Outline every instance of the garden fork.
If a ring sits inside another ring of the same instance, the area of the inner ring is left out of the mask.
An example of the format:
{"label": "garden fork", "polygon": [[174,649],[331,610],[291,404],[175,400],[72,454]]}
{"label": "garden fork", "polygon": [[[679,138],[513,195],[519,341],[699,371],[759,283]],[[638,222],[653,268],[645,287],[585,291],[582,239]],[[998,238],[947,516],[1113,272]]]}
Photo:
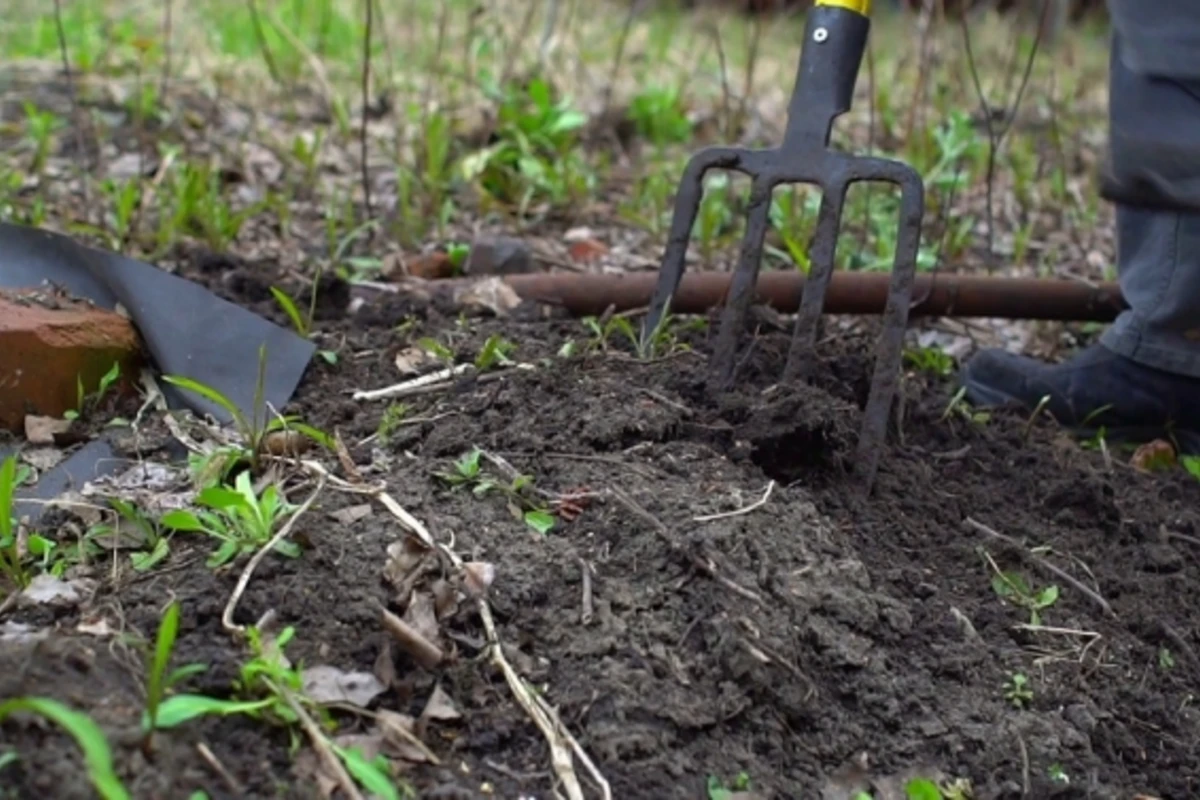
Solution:
{"label": "garden fork", "polygon": [[752,178],[745,233],[724,308],[710,367],[710,387],[722,392],[735,380],[738,350],[748,308],[754,297],[774,188],[784,183],[808,183],[821,187],[822,199],[810,254],[810,269],[805,283],[783,376],[784,381],[809,377],[815,362],[816,334],[834,264],[836,245],[846,192],[851,184],[861,181],[881,181],[897,185],[901,192],[898,236],[882,329],[876,348],[875,366],[853,468],[863,477],[868,492],[874,479],[899,378],[903,339],[909,312],[924,209],[924,187],[920,176],[912,167],[894,160],[846,154],[828,146],[834,120],[850,109],[870,27],[869,0],[816,0],[807,15],[805,32],[782,145],[764,150],[710,146],[690,159],[676,193],[674,214],[656,288],[642,332],[643,343],[656,331],[682,278],[689,239],[703,193],[703,178],[710,169],[724,169],[743,173]]}

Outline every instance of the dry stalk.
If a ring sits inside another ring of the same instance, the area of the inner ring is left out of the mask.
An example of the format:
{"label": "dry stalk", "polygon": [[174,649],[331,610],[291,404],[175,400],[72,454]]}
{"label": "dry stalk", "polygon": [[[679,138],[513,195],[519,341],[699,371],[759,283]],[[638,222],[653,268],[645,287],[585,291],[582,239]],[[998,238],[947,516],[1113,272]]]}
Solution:
{"label": "dry stalk", "polygon": [[379,604],[383,626],[410,656],[424,669],[432,670],[438,667],[443,661],[445,656],[442,649],[406,623],[402,619]]}
{"label": "dry stalk", "polygon": [[565,739],[575,754],[588,770],[589,774],[599,787],[605,800],[611,800],[611,788],[590,757],[562,722],[556,710],[541,695],[531,694],[535,703],[553,725],[557,733]]}
{"label": "dry stalk", "polygon": [[750,513],[766,504],[770,497],[776,485],[775,481],[771,480],[768,484],[762,496],[756,501],[744,507],[732,511],[693,517],[693,522],[706,522],[730,518],[745,515]]}
{"label": "dry stalk", "polygon": [[932,51],[932,43],[933,17],[935,9],[935,0],[924,0],[917,22],[919,44],[918,53],[918,73],[906,120],[903,139],[907,143],[912,141],[913,132],[916,128],[918,109],[923,110],[923,104],[927,93],[928,77]]}
{"label": "dry stalk", "polygon": [[277,686],[268,679],[265,679],[275,693],[281,697],[297,717],[318,757],[329,771],[349,800],[364,800],[355,783],[337,755],[333,751],[328,740],[315,721],[303,706],[286,687]]}
{"label": "dry stalk", "polygon": [[358,390],[353,395],[353,399],[357,401],[370,401],[404,396],[435,385],[439,385],[474,369],[474,364],[464,363],[452,367],[423,375],[413,379],[374,390]]}
{"label": "dry stalk", "polygon": [[373,219],[372,199],[369,166],[369,148],[367,130],[370,94],[371,66],[370,49],[373,41],[374,5],[373,0],[364,0],[365,12],[365,27],[363,39],[361,74],[361,100],[359,137],[362,187],[366,220]]}
{"label": "dry stalk", "polygon": [[90,197],[91,184],[88,170],[95,170],[100,166],[99,161],[102,156],[102,150],[98,145],[94,150],[96,157],[95,163],[90,156],[91,151],[87,146],[87,139],[85,131],[91,132],[95,139],[95,131],[91,123],[91,117],[83,114],[79,104],[68,52],[66,36],[62,16],[62,0],[54,0],[54,14],[56,30],[62,63],[71,103],[80,157],[85,159],[86,170],[83,176],[82,185],[85,207],[89,208],[89,218],[92,205]]}
{"label": "dry stalk", "polygon": [[633,515],[651,526],[654,531],[667,545],[671,551],[685,559],[702,574],[711,578],[735,593],[760,606],[764,605],[763,598],[753,591],[742,586],[719,572],[715,563],[687,550],[678,542],[664,523],[641,506],[628,495],[619,489],[611,489],[610,494],[615,498]]}
{"label": "dry stalk", "polygon": [[228,770],[205,743],[200,742],[195,745],[197,751],[201,757],[209,766],[226,784],[234,796],[245,796],[245,789]]}
{"label": "dry stalk", "polygon": [[634,21],[645,0],[633,0],[629,5],[622,29],[618,39],[617,46],[607,83],[605,87],[602,100],[600,117],[606,119],[611,108],[612,97],[618,78],[625,51]]}
{"label": "dry stalk", "polygon": [[309,510],[326,484],[326,478],[322,475],[313,491],[280,528],[252,557],[243,570],[223,612],[222,625],[229,632],[239,634],[244,633],[245,627],[237,625],[233,622],[234,612],[255,570],[266,554],[291,533],[298,519]]}
{"label": "dry stalk", "polygon": [[281,88],[286,88],[275,60],[267,42],[256,0],[248,0],[247,4],[250,15],[252,26],[264,63],[273,82]]}
{"label": "dry stalk", "polygon": [[[574,739],[561,725],[556,725],[537,704],[531,692],[504,655],[498,632],[489,606],[485,597],[477,597],[476,602],[491,652],[491,660],[504,676],[514,697],[539,729],[550,748],[552,767],[556,776],[563,786],[569,800],[584,800],[584,795],[573,765],[572,751],[578,754],[596,782],[601,788],[605,800],[611,800],[611,792],[607,782]],[[428,546],[442,552],[460,574],[464,571],[464,560],[449,546],[436,544],[425,525],[405,509],[385,491],[378,491],[375,496],[401,524]]]}
{"label": "dry stalk", "polygon": [[[1032,69],[1043,34],[1043,27],[1039,25],[1027,63],[1011,109],[1004,108],[1005,124],[1003,128],[997,129],[993,110],[988,101],[982,85],[973,50],[967,20],[967,13],[962,13],[960,18],[965,54],[970,75],[981,106],[989,142],[986,172],[986,197],[987,265],[990,274],[995,251],[994,189],[996,167],[1001,147],[1015,120],[1032,73]],[[1011,77],[1013,71],[1005,70]]]}
{"label": "dry stalk", "polygon": [[336,108],[336,101],[337,95],[329,80],[324,66],[316,55],[288,26],[284,24],[271,9],[264,9],[263,14],[281,36],[293,47],[297,50],[309,65],[314,77],[319,85],[328,109],[332,110]]}

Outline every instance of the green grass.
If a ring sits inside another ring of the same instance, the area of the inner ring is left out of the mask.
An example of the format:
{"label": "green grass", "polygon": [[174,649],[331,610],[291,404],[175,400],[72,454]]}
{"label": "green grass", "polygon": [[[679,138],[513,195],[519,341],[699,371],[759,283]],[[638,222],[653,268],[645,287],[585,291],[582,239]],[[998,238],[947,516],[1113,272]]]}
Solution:
{"label": "green grass", "polygon": [[[740,140],[774,143],[794,74],[803,16],[758,23],[708,11],[692,13],[653,7],[628,21],[624,4],[495,2],[474,14],[475,2],[419,0],[376,7],[370,52],[370,105],[386,94],[390,107],[366,127],[372,181],[396,187],[374,195],[369,216],[364,206],[359,162],[365,4],[346,0],[223,0],[173,5],[168,45],[162,4],[131,0],[82,0],[65,5],[61,25],[82,98],[123,97],[126,126],[149,131],[143,151],[172,159],[147,199],[141,180],[97,182],[101,212],[65,220],[52,197],[38,204],[19,180],[0,180],[0,216],[94,236],[104,245],[161,261],[182,237],[225,251],[271,234],[324,238],[325,258],[309,267],[369,278],[380,264],[362,252],[362,242],[382,228],[407,249],[444,241],[482,217],[526,231],[560,218],[637,230],[646,258],[656,258],[669,220],[670,200],[688,155],[705,144]],[[1013,129],[984,125],[963,33],[955,23],[935,28],[923,65],[911,18],[880,14],[874,21],[871,59],[859,79],[857,107],[837,127],[838,144],[907,160],[927,182],[927,215],[920,267],[1061,269],[1099,279],[1113,258],[1109,217],[1097,199],[1090,166],[1101,141],[1107,49],[1103,31],[1083,27],[1037,55]],[[849,195],[837,259],[842,269],[887,270],[894,252],[897,194],[888,187],[859,185]],[[1019,22],[986,15],[972,22],[970,54],[991,107],[1003,108],[1015,99],[1033,37]],[[713,174],[695,234],[695,250],[717,267],[733,260],[743,227],[745,180]],[[769,267],[805,269],[818,198],[814,188],[777,191],[767,258]],[[24,126],[12,124],[0,176],[39,173],[66,136],[80,136],[61,109],[57,126],[35,103]],[[61,62],[53,6],[24,1],[0,23],[0,44],[11,61]],[[182,109],[190,95],[217,93],[256,112],[249,133],[196,137],[197,112]],[[283,162],[280,176],[240,196],[216,176],[246,156],[247,140],[269,149]],[[640,146],[631,167],[601,139],[613,127],[599,121],[606,111],[621,110]],[[114,116],[92,113],[100,137]],[[168,56],[171,80],[163,98],[158,93]],[[1004,133],[988,181],[991,143]],[[556,28],[547,29],[547,12],[557,4]],[[309,121],[315,109],[328,117],[324,124]]]}

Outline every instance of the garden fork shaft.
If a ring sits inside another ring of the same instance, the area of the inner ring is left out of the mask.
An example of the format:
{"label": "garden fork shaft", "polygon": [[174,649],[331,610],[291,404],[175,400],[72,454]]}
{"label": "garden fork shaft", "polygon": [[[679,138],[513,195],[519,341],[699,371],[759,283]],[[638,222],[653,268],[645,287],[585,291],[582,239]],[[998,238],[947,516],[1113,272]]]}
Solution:
{"label": "garden fork shaft", "polygon": [[746,229],[721,320],[711,364],[710,387],[722,392],[735,381],[739,346],[748,309],[754,297],[774,188],[785,183],[806,183],[821,187],[822,199],[810,254],[809,270],[782,379],[808,378],[815,363],[816,332],[833,269],[842,210],[849,185],[862,181],[882,181],[899,186],[901,194],[897,242],[882,331],[877,343],[875,368],[854,464],[869,489],[873,483],[899,378],[903,339],[911,300],[924,206],[924,185],[917,171],[898,161],[843,153],[829,147],[834,120],[850,109],[870,27],[869,0],[816,0],[806,19],[805,33],[782,145],[769,149],[710,147],[691,157],[677,190],[673,219],[655,293],[642,333],[644,341],[657,329],[682,278],[689,239],[702,197],[704,175],[715,168],[743,173],[751,178]]}

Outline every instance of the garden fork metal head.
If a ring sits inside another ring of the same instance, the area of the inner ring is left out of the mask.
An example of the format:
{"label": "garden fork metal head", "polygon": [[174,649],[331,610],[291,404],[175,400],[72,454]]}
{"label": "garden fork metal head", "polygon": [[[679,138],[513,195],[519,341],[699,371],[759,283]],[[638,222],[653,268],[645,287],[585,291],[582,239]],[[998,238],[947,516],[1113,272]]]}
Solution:
{"label": "garden fork metal head", "polygon": [[720,391],[729,388],[735,380],[739,345],[749,305],[753,302],[774,188],[784,183],[806,183],[821,187],[822,200],[810,254],[810,263],[783,377],[785,381],[808,376],[815,363],[816,332],[832,270],[843,205],[849,185],[862,181],[883,181],[899,186],[901,193],[896,250],[871,387],[853,466],[869,487],[874,479],[899,378],[903,338],[910,306],[924,207],[924,186],[919,174],[905,163],[880,158],[850,155],[828,147],[835,118],[849,110],[870,27],[869,0],[817,0],[808,15],[783,143],[771,150],[712,146],[693,155],[678,186],[672,223],[654,297],[642,333],[644,340],[656,331],[683,276],[687,246],[702,197],[704,175],[713,168],[741,172],[751,178],[746,229],[724,309],[712,359],[710,385]]}

